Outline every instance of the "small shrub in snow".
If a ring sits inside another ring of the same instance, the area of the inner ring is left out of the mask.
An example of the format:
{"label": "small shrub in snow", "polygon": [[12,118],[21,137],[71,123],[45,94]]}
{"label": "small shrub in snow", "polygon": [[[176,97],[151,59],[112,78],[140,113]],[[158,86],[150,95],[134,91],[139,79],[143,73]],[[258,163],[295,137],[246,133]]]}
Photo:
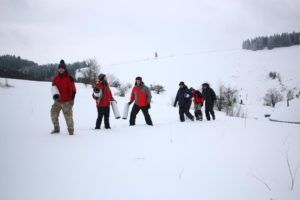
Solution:
{"label": "small shrub in snow", "polygon": [[121,86],[121,82],[119,80],[116,76],[112,74],[108,74],[107,76],[108,78],[110,87],[113,87],[117,88]]}
{"label": "small shrub in snow", "polygon": [[116,89],[119,91],[115,94],[121,97],[124,97],[129,90],[132,86],[130,83],[128,83],[126,84],[122,85]]}
{"label": "small shrub in snow", "polygon": [[165,92],[164,86],[157,84],[152,85],[151,83],[150,88],[150,90],[156,92],[154,93],[159,94]]}
{"label": "small shrub in snow", "polygon": [[0,87],[4,88],[8,88],[13,87],[13,86],[9,84],[7,79],[6,78],[4,83],[0,82]]}
{"label": "small shrub in snow", "polygon": [[283,96],[276,88],[272,88],[268,90],[264,97],[264,103],[265,105],[275,107],[276,103],[277,103],[283,100]]}

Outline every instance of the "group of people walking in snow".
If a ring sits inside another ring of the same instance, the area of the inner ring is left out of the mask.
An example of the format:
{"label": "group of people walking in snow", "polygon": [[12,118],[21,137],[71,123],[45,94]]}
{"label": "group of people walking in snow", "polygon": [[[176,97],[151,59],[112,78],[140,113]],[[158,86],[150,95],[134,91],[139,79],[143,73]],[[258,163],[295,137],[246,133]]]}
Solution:
{"label": "group of people walking in snow", "polygon": [[[58,73],[54,78],[52,82],[52,91],[54,102],[51,109],[51,118],[54,128],[51,133],[55,134],[60,132],[59,120],[58,118],[61,110],[62,110],[67,124],[69,135],[74,135],[73,109],[74,101],[76,94],[76,89],[73,78],[68,72],[64,60],[61,60],[58,66]],[[200,91],[193,88],[188,88],[181,80],[174,104],[175,108],[178,101],[179,108],[179,117],[181,122],[185,121],[185,114],[190,120],[194,121],[194,117],[189,111],[192,104],[192,98],[194,103],[195,119],[201,121],[203,118],[201,109],[205,101],[205,111],[206,119],[210,121],[210,114],[213,120],[216,118],[213,110],[214,102],[216,98],[215,92],[211,89],[207,83],[202,84],[202,94]],[[111,129],[109,119],[111,102],[116,102],[112,95],[106,75],[101,73],[98,77],[98,82],[93,87],[93,92],[92,96],[96,103],[97,110],[98,114],[96,122],[95,129],[100,129],[104,117],[104,129]],[[151,99],[152,97],[150,89],[144,84],[142,77],[138,76],[135,80],[135,85],[132,90],[129,102],[126,104],[127,108],[133,103],[132,109],[130,114],[129,125],[134,126],[135,125],[136,117],[141,109],[147,125],[154,126],[148,110],[151,108]]]}

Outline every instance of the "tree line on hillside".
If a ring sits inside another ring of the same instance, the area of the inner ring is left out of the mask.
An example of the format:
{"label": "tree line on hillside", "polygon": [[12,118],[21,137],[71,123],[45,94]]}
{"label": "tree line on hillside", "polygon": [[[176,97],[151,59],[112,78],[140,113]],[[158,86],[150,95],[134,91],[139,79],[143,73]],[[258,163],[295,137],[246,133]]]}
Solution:
{"label": "tree line on hillside", "polygon": [[[49,64],[39,65],[36,63],[32,61],[24,59],[19,56],[11,55],[4,55],[0,56],[0,77],[7,78],[23,79],[27,80],[46,81],[51,81],[56,73],[57,73],[57,69],[58,63],[53,64]],[[87,67],[87,65],[85,61],[81,62],[76,62],[71,64],[67,64],[67,68],[69,73],[74,77],[75,77],[76,71],[78,69]]]}
{"label": "tree line on hillside", "polygon": [[244,49],[256,51],[257,50],[262,50],[266,48],[270,50],[274,48],[285,47],[289,47],[295,45],[299,45],[300,43],[300,32],[292,32],[294,33],[289,33],[275,34],[272,36],[263,36],[257,37],[253,39],[248,39],[244,41],[243,40],[242,48]]}

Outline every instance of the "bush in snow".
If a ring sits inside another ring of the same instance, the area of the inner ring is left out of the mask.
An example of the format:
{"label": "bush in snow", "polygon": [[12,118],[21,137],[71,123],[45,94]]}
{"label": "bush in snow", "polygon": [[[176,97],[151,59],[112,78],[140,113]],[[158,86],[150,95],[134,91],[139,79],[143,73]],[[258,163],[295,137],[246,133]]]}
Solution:
{"label": "bush in snow", "polygon": [[283,100],[283,95],[275,88],[270,88],[272,89],[268,89],[268,90],[264,97],[264,103],[265,105],[275,107],[275,104]]}
{"label": "bush in snow", "polygon": [[269,72],[269,78],[274,79],[278,78],[277,77],[277,72]]}
{"label": "bush in snow", "polygon": [[150,88],[150,90],[156,92],[154,93],[159,94],[165,92],[164,86],[157,84],[152,85],[151,83]]}
{"label": "bush in snow", "polygon": [[78,78],[78,80],[86,85],[90,84],[93,85],[98,81],[98,76],[100,72],[100,66],[97,62],[96,59],[88,59],[89,60],[85,61],[87,66],[87,67],[83,69],[81,69],[82,77]]}
{"label": "bush in snow", "polygon": [[129,83],[122,85],[117,88],[118,92],[115,94],[121,97],[124,97],[125,95],[129,90],[129,89],[133,86]]}
{"label": "bush in snow", "polygon": [[221,83],[217,91],[218,92],[217,96],[216,105],[219,111],[220,111],[223,109],[224,109],[227,116],[235,116],[235,105],[237,104],[238,100],[238,90],[234,88],[229,87],[231,86],[226,87],[222,84]]}
{"label": "bush in snow", "polygon": [[119,80],[116,76],[112,74],[108,74],[107,76],[108,78],[110,87],[113,87],[117,88],[121,86],[121,82]]}

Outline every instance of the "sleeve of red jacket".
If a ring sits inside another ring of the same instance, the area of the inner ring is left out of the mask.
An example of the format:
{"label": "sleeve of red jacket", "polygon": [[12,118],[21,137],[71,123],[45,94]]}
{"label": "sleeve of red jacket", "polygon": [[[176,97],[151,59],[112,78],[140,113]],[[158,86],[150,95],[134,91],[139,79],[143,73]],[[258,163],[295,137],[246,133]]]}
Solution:
{"label": "sleeve of red jacket", "polygon": [[76,94],[76,88],[73,77],[70,76],[70,81],[71,79],[70,83],[71,81],[71,86],[72,92],[75,92]]}
{"label": "sleeve of red jacket", "polygon": [[131,93],[130,102],[133,102],[134,100],[134,88],[133,88]]}

